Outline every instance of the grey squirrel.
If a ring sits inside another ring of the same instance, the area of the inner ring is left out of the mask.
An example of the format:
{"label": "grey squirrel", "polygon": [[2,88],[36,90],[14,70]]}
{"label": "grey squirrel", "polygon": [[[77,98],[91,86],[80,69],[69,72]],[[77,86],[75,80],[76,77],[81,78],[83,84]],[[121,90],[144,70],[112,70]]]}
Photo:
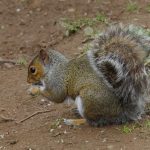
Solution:
{"label": "grey squirrel", "polygon": [[[145,105],[147,103],[148,91],[147,93],[148,85],[148,76],[145,70],[144,60],[148,55],[150,47],[149,41],[146,37],[133,33],[128,26],[116,25],[108,28],[93,41],[90,49],[86,53],[79,57],[69,60],[57,51],[49,50],[48,51],[42,50],[39,53],[31,62],[28,68],[28,83],[32,84],[30,91],[33,94],[39,93],[46,97],[51,101],[58,103],[64,102],[65,98],[71,97],[75,101],[78,110],[83,119],[67,119],[64,121],[68,124],[78,125],[87,122],[91,125],[95,126],[99,126],[113,124],[120,124],[140,119],[142,114],[144,113]],[[149,50],[145,49],[146,46]]]}

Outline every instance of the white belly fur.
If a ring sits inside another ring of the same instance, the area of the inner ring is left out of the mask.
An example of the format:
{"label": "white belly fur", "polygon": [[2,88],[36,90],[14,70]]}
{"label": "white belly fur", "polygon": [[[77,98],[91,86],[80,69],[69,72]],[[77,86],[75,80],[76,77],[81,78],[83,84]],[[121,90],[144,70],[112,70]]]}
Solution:
{"label": "white belly fur", "polygon": [[79,114],[83,117],[84,117],[84,113],[83,102],[80,96],[77,96],[75,100],[75,103],[79,112]]}

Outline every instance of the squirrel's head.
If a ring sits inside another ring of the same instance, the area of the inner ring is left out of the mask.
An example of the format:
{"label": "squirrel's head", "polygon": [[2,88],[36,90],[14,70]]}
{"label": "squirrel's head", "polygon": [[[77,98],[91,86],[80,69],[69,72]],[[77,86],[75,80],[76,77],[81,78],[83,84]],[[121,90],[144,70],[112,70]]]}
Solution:
{"label": "squirrel's head", "polygon": [[46,72],[45,67],[49,65],[51,60],[50,59],[50,58],[46,51],[42,50],[40,50],[39,54],[36,56],[34,58],[29,65],[28,70],[28,75],[27,82],[30,83],[36,84],[37,83],[41,81],[41,80],[44,76]]}
{"label": "squirrel's head", "polygon": [[40,50],[39,54],[36,56],[34,58],[31,62],[28,68],[28,75],[27,82],[30,83],[35,84],[39,84],[41,81],[45,76],[48,72],[49,71],[55,69],[56,66],[57,68],[57,65],[66,63],[67,62],[69,61],[65,58],[65,56],[60,53],[56,51],[52,50],[44,51],[46,50]]}

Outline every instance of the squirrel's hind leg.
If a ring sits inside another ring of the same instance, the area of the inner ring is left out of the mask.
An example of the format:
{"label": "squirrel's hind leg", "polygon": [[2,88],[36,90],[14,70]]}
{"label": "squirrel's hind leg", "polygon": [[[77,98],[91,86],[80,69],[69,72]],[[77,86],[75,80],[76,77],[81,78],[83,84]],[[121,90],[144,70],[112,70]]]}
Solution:
{"label": "squirrel's hind leg", "polygon": [[77,126],[82,125],[87,123],[92,126],[96,127],[100,127],[108,125],[118,125],[128,123],[133,121],[131,120],[125,116],[124,115],[120,115],[120,116],[113,118],[108,118],[110,119],[106,118],[101,118],[97,120],[81,119],[64,119],[64,123],[67,125]]}
{"label": "squirrel's hind leg", "polygon": [[83,103],[82,100],[80,96],[77,96],[75,100],[75,103],[77,107],[77,109],[74,109],[75,114],[78,114],[79,117],[79,115],[84,118],[80,119],[64,119],[64,123],[67,125],[69,125],[78,126],[86,123],[87,122],[86,119],[85,120],[83,115],[84,113]]}
{"label": "squirrel's hind leg", "polygon": [[119,125],[132,122],[132,120],[128,118],[127,117],[126,115],[122,114],[119,115],[119,116],[111,118],[104,118],[102,117],[97,120],[92,121],[94,120],[88,120],[87,118],[87,121],[91,126],[98,127],[110,125]]}

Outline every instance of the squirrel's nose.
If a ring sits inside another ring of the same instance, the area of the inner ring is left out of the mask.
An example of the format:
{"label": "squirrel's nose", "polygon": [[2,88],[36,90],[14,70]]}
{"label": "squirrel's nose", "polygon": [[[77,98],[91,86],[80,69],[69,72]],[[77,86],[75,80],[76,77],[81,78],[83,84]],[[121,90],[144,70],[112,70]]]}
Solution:
{"label": "squirrel's nose", "polygon": [[32,83],[31,79],[28,77],[27,80],[28,83]]}

